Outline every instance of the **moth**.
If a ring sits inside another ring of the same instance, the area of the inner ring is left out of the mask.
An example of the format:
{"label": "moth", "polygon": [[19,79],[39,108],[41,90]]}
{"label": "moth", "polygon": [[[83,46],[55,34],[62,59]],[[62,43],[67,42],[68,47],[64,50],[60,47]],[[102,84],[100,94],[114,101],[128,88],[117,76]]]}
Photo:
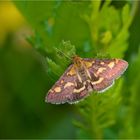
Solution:
{"label": "moth", "polygon": [[85,98],[90,95],[93,91],[99,92],[103,92],[112,86],[115,80],[121,76],[127,68],[128,67],[128,63],[124,60],[120,59],[104,59],[84,58],[80,58],[79,56],[75,56],[71,59],[73,60],[73,64],[71,64],[60,78],[48,92],[47,97],[46,95],[45,101],[49,103],[56,104],[71,103],[69,104],[75,103]]}

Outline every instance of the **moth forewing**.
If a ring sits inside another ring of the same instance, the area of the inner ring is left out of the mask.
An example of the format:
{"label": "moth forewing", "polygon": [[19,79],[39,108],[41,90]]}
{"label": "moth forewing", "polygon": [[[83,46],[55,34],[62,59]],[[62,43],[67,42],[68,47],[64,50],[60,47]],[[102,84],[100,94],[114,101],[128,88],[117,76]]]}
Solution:
{"label": "moth forewing", "polygon": [[76,56],[74,57],[73,58],[73,64],[69,66],[67,70],[65,72],[49,91],[46,97],[46,102],[49,102],[53,104],[58,104],[67,103],[65,102],[72,104],[72,103],[76,103],[81,100],[88,96],[92,91],[103,92],[105,91],[112,86],[116,78],[117,78],[123,74],[125,70],[126,70],[128,66],[127,62],[121,59],[101,59],[83,58],[83,59],[77,56]]}

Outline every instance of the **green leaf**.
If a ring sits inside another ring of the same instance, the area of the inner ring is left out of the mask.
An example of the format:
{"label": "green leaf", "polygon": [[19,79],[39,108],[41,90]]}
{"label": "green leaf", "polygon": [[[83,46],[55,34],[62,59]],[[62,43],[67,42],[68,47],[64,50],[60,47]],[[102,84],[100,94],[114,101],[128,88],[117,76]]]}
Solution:
{"label": "green leaf", "polygon": [[80,2],[60,1],[40,1],[42,2],[36,1],[13,1],[20,10],[28,21],[35,29],[40,35],[44,44],[45,44],[44,49],[46,47],[50,50],[52,46],[58,45],[62,40],[70,40],[77,47],[83,47],[84,42],[89,38],[90,38],[88,30],[88,26],[85,22],[81,17],[81,15],[86,14],[89,12],[89,6],[90,2]]}
{"label": "green leaf", "polygon": [[[33,2],[31,1],[15,1],[16,6],[23,14],[27,20],[31,25],[35,31],[34,36],[29,39],[30,42],[36,50],[40,52],[46,58],[47,64],[47,70],[49,77],[55,81],[63,74],[66,69],[72,62],[72,58],[76,53],[82,57],[88,57],[88,58],[97,56],[99,58],[111,57],[116,58],[123,58],[128,47],[129,28],[132,22],[132,18],[130,14],[131,8],[131,4],[128,2],[124,2],[122,6],[117,7],[113,1],[105,1],[47,1],[42,2],[38,1]],[[75,121],[75,123],[78,128],[78,138],[97,138],[101,139],[104,138],[108,138],[106,134],[107,129],[112,135],[110,137],[115,133],[115,136],[121,137],[121,133],[119,136],[119,128],[118,123],[123,127],[122,130],[129,125],[133,123],[135,127],[135,121],[128,118],[129,122],[125,124],[124,119],[122,113],[120,113],[121,107],[127,110],[124,105],[122,101],[126,79],[121,78],[113,87],[104,94],[100,94],[94,93],[88,98],[84,101],[80,103],[76,106],[79,113],[80,119]],[[133,91],[138,91],[138,79],[135,80],[133,79],[136,85],[132,87]],[[126,129],[126,133],[130,130]],[[134,134],[133,130],[131,134]],[[121,125],[122,121],[124,123]],[[47,81],[49,82],[49,78]],[[125,86],[125,90],[127,89]],[[139,129],[137,125],[138,131]]]}
{"label": "green leaf", "polygon": [[122,20],[124,26],[129,20],[130,16],[130,8],[128,4],[127,4],[123,7],[122,14]]}

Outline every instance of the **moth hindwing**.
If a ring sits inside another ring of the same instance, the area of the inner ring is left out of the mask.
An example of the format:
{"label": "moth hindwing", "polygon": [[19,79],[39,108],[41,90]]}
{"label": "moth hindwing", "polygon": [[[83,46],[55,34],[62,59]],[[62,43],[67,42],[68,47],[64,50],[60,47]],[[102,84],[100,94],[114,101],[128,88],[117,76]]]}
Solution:
{"label": "moth hindwing", "polygon": [[81,58],[77,56],[73,57],[73,64],[71,64],[65,72],[60,78],[49,91],[46,97],[46,102],[49,102],[53,104],[70,103],[75,103],[83,99],[88,96],[89,96],[92,91],[101,92],[102,92],[111,87],[114,82],[114,80],[118,78],[122,74],[124,73],[128,66],[127,62],[121,59],[99,59],[85,58]]}

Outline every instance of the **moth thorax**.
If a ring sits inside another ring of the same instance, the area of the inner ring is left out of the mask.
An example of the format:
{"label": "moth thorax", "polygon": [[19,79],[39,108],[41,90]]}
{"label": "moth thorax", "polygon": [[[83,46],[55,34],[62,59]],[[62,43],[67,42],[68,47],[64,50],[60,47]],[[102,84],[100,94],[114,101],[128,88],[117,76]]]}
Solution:
{"label": "moth thorax", "polygon": [[73,58],[73,62],[75,65],[75,66],[79,68],[83,66],[83,63],[81,58],[77,56],[74,56]]}

